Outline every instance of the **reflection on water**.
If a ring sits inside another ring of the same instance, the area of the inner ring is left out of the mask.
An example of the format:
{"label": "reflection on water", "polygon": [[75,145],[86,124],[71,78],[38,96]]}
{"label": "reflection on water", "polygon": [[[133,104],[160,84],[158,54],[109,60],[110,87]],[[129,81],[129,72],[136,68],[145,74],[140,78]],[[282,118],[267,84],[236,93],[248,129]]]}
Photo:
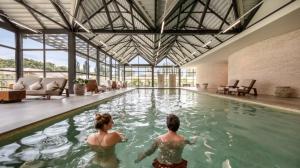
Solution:
{"label": "reflection on water", "polygon": [[300,167],[300,136],[299,132],[300,124],[300,116],[280,112],[276,110],[258,106],[196,94],[188,91],[175,89],[171,90],[165,89],[146,89],[131,92],[69,118],[20,138],[16,141],[6,142],[4,146],[0,147],[0,167],[84,167],[98,167],[104,157],[99,157],[96,151],[90,148],[85,141],[89,134],[95,132],[94,125],[94,115],[98,112],[109,112],[115,120],[115,129],[121,131],[129,138],[128,142],[117,145],[114,161],[120,160],[119,168],[149,167],[156,154],[147,158],[138,164],[134,163],[137,153],[149,147],[154,138],[166,131],[165,117],[170,113],[174,113],[180,117],[181,123],[179,133],[196,140],[196,144],[185,148],[183,156],[188,162],[188,168],[208,167],[225,168],[269,167],[294,168]]}

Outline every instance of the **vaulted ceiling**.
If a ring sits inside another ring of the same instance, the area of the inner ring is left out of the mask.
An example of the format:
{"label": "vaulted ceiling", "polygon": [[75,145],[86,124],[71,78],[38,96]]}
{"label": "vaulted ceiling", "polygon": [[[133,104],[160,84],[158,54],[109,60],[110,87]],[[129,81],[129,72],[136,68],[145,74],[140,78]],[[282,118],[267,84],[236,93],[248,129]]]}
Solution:
{"label": "vaulted ceiling", "polygon": [[154,64],[158,63],[163,58],[167,57],[177,64],[182,65],[198,57],[213,48],[219,45],[235,35],[243,31],[258,8],[248,13],[245,13],[255,6],[260,3],[260,0],[1,0],[0,7],[0,18],[4,21],[15,26],[10,20],[15,20],[41,32],[54,32],[62,30],[79,34],[93,43],[107,53],[122,63],[126,63],[137,55],[141,55],[148,61]]}

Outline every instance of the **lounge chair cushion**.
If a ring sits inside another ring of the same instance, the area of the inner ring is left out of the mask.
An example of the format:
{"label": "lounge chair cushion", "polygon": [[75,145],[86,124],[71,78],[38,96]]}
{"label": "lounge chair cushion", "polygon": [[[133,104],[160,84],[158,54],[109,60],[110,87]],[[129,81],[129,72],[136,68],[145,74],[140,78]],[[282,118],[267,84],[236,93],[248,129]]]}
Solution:
{"label": "lounge chair cushion", "polygon": [[25,90],[30,90],[29,86],[35,83],[36,82],[41,82],[42,79],[41,78],[33,77],[21,77],[21,79],[20,77],[17,83],[23,82],[21,83],[25,86]]}
{"label": "lounge chair cushion", "polygon": [[40,81],[39,83],[38,81],[34,83],[29,86],[29,89],[32,90],[40,90],[42,88],[42,84],[41,86]]}
{"label": "lounge chair cushion", "polygon": [[55,81],[53,81],[49,83],[46,85],[46,90],[49,91],[53,91],[58,89],[59,87],[58,83]]}
{"label": "lounge chair cushion", "polygon": [[20,82],[19,82],[13,85],[13,90],[24,90],[25,88],[25,87],[22,81]]}

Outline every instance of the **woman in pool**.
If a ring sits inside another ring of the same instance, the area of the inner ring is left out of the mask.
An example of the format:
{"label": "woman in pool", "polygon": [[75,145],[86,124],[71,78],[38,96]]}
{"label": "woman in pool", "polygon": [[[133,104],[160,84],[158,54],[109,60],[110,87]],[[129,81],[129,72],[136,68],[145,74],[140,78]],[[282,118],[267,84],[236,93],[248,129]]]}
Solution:
{"label": "woman in pool", "polygon": [[167,121],[166,121],[168,129],[167,133],[159,136],[148,150],[138,156],[138,158],[134,161],[137,163],[144,159],[146,157],[154,153],[157,148],[159,148],[159,153],[158,157],[154,160],[152,164],[154,168],[186,168],[187,166],[187,161],[183,159],[182,158],[181,156],[185,145],[188,144],[192,144],[190,141],[186,140],[183,136],[179,135],[176,133],[179,128],[180,124],[180,120],[179,119],[176,115],[172,114],[171,114],[167,116]]}
{"label": "woman in pool", "polygon": [[90,146],[96,153],[96,155],[93,161],[94,165],[95,163],[97,164],[104,168],[114,168],[118,167],[119,161],[116,156],[115,151],[115,145],[118,143],[122,142],[127,139],[120,133],[115,131],[114,132],[110,132],[108,131],[112,129],[114,123],[110,114],[107,113],[103,114],[96,114],[95,128],[99,131],[96,133],[94,133],[88,136],[87,141],[87,142]]}

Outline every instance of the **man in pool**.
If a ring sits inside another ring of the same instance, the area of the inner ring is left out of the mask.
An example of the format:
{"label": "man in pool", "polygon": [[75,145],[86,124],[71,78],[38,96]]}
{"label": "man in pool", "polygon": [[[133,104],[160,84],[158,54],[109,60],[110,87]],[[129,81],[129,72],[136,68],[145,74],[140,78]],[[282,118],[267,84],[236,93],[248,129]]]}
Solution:
{"label": "man in pool", "polygon": [[182,136],[176,133],[179,128],[180,124],[180,120],[179,119],[176,115],[172,114],[171,114],[167,116],[167,121],[166,121],[168,129],[167,133],[159,136],[152,145],[149,149],[139,155],[135,162],[136,163],[140,162],[142,160],[146,157],[152,154],[156,151],[157,148],[159,148],[159,153],[158,157],[154,160],[152,164],[154,168],[186,168],[187,166],[187,161],[183,159],[182,158],[182,153],[184,148],[186,144],[193,144]]}
{"label": "man in pool", "polygon": [[87,142],[90,146],[96,153],[96,155],[94,159],[93,158],[93,163],[99,165],[104,168],[117,168],[119,164],[119,161],[116,156],[115,151],[115,145],[118,143],[126,141],[126,138],[120,133],[115,131],[113,132],[107,132],[112,128],[114,123],[113,122],[111,115],[107,113],[103,114],[96,114],[95,128],[99,131],[96,133],[94,133],[88,136],[87,141]]}

